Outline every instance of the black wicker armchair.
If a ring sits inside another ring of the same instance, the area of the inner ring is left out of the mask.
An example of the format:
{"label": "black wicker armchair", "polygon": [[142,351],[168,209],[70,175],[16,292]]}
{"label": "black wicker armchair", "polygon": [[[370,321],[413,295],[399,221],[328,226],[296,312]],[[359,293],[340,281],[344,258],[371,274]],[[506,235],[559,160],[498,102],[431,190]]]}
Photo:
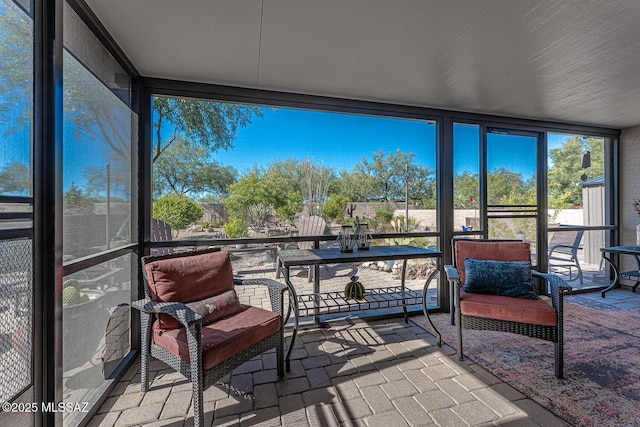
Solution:
{"label": "black wicker armchair", "polygon": [[[284,375],[284,338],[283,299],[286,286],[270,279],[257,279],[241,280],[233,278],[228,253],[215,249],[142,257],[142,266],[146,299],[133,302],[132,306],[141,312],[141,388],[144,393],[149,389],[149,355],[164,362],[182,374],[192,382],[193,392],[194,426],[204,425],[203,400],[203,391],[241,364],[270,349],[276,348],[277,372],[281,379]],[[267,287],[271,303],[271,311],[240,304],[234,289],[239,285],[255,285]]]}
{"label": "black wicker armchair", "polygon": [[531,271],[532,276],[546,280],[550,294],[551,304],[542,299],[526,299],[507,296],[465,292],[463,288],[465,281],[464,259],[488,260],[516,262],[532,260],[528,243],[517,241],[482,240],[468,239],[453,239],[453,265],[446,265],[445,269],[450,286],[452,301],[451,307],[452,313],[451,318],[452,324],[456,323],[458,340],[458,358],[463,361],[463,348],[462,329],[470,329],[509,332],[550,341],[555,344],[555,374],[557,378],[563,378],[563,291],[570,288],[565,281],[555,275]]}

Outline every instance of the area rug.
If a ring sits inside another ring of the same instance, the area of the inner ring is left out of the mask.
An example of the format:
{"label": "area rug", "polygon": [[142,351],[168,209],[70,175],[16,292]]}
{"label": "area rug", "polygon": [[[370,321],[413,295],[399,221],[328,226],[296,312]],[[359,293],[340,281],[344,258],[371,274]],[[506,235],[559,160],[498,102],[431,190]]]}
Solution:
{"label": "area rug", "polygon": [[[566,297],[564,307],[565,328],[564,379],[558,380],[554,374],[554,348],[552,343],[513,334],[485,331],[463,330],[464,355],[528,397],[537,402],[573,426],[640,426],[640,312],[623,310],[577,297]],[[450,324],[448,314],[432,315],[432,320],[442,335],[444,342],[457,349],[456,328]],[[432,331],[424,319],[417,316],[411,319],[428,331]]]}

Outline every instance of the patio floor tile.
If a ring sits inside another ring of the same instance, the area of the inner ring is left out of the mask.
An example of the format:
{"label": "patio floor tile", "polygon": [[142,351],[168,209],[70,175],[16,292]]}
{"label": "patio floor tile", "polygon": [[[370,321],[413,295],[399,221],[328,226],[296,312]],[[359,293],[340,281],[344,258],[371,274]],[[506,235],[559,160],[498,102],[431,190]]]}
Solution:
{"label": "patio floor tile", "polygon": [[[204,392],[206,426],[348,426],[383,427],[433,425],[448,426],[473,425],[492,425],[566,427],[566,423],[471,361],[458,361],[454,349],[445,345],[437,347],[433,336],[411,323],[407,324],[401,318],[366,322],[359,320],[332,323],[326,328],[310,328],[301,330],[292,354],[291,369],[282,380],[278,380],[273,350],[246,363]],[[160,362],[153,360],[150,387],[146,394],[140,391],[139,364],[133,365],[90,422],[89,426],[162,425],[177,427],[194,425],[190,382]]]}
{"label": "patio floor tile", "polygon": [[[225,426],[236,425],[335,426],[344,425],[385,426],[451,425],[493,423],[515,425],[566,426],[563,422],[480,367],[467,361],[461,362],[445,348],[438,348],[423,340],[414,338],[404,343],[394,342],[399,335],[393,332],[405,324],[400,320],[389,320],[356,325],[354,332],[336,328],[325,329],[319,332],[301,334],[312,338],[300,343],[298,348],[307,354],[292,362],[292,372],[287,373],[284,380],[278,381],[275,369],[258,369],[270,365],[273,353],[258,357],[225,378],[227,384],[215,385],[204,392],[206,425]],[[130,370],[129,380],[123,380],[114,388],[122,393],[109,397],[91,422],[90,426],[159,425],[194,425],[190,382],[159,363],[155,363],[155,376],[148,393],[140,393],[138,368]],[[330,356],[324,353],[345,348],[341,340],[346,337],[359,351],[352,355]],[[398,357],[404,351],[409,357]],[[246,398],[238,394],[248,393]]]}

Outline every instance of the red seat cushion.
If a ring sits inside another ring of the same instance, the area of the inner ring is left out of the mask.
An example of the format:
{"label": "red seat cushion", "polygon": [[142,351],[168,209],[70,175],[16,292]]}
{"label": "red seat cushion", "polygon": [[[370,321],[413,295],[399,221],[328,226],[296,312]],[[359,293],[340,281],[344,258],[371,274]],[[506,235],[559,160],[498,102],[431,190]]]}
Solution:
{"label": "red seat cushion", "polygon": [[[208,325],[202,327],[202,361],[204,370],[210,369],[258,342],[277,332],[281,328],[280,316],[276,313],[252,306],[243,306],[241,311]],[[154,326],[154,342],[187,362],[190,361],[185,327],[171,330],[163,330]]]}
{"label": "red seat cushion", "polygon": [[[232,269],[228,253],[224,251],[216,251],[153,261],[145,265],[146,274],[152,301],[188,303],[201,300],[218,295],[230,290],[234,289]],[[161,328],[166,329],[180,328],[180,323],[169,315],[161,314],[157,318]]]}
{"label": "red seat cushion", "polygon": [[557,321],[556,311],[550,304],[541,299],[534,300],[494,295],[471,293],[467,293],[460,289],[460,306],[461,314],[467,316],[474,316],[483,318],[494,319],[546,326],[557,326]]}
{"label": "red seat cushion", "polygon": [[464,259],[469,258],[480,260],[511,261],[531,261],[531,254],[529,242],[513,241],[491,242],[475,241],[472,239],[465,239],[454,241],[455,262],[460,278],[459,286],[463,286],[465,282],[465,276]]}

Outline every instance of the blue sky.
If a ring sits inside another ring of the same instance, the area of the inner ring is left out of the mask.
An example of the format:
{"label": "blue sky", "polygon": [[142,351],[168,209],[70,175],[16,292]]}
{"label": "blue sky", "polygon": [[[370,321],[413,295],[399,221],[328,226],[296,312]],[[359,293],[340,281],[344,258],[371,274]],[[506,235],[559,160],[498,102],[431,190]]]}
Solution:
{"label": "blue sky", "polygon": [[[225,165],[231,165],[241,173],[256,165],[265,166],[277,159],[309,160],[333,168],[337,171],[350,170],[364,158],[371,159],[374,152],[394,153],[398,148],[405,153],[414,153],[414,163],[435,170],[436,156],[435,152],[436,124],[423,121],[287,109],[264,108],[264,117],[254,119],[252,124],[239,130],[232,150],[214,152],[213,158]],[[75,133],[71,124],[66,124],[64,131],[64,186],[66,191],[73,181],[82,186],[85,180],[84,173],[86,166],[104,168],[108,158],[100,141],[82,141]],[[534,151],[529,143],[520,143],[510,136],[495,136],[498,141],[495,149],[490,151],[489,170],[498,165],[514,171],[521,172],[525,178],[530,177],[535,171]],[[479,138],[477,126],[455,126],[455,172],[460,173],[466,170],[474,172],[478,170],[477,142]],[[27,126],[17,132],[6,123],[0,126],[0,134],[5,137],[0,154],[0,167],[15,162],[28,163],[30,155],[29,130]],[[29,108],[29,96],[25,94],[24,105],[16,104],[8,116],[16,117]],[[550,148],[559,146],[567,136],[561,135],[550,135]],[[96,79],[96,87],[103,87]],[[91,149],[86,149],[87,144],[91,144]]]}
{"label": "blue sky", "polygon": [[[406,153],[415,153],[414,162],[422,166],[435,169],[435,154],[436,124],[424,121],[375,117],[289,109],[265,109],[263,118],[255,118],[250,126],[239,129],[233,150],[215,152],[213,158],[222,163],[232,165],[241,173],[256,165],[265,166],[277,159],[291,158],[301,160],[309,159],[317,163],[333,168],[337,171],[350,170],[365,157],[371,160],[373,152],[382,150],[386,153],[395,152],[397,148]],[[507,135],[492,135],[496,142],[489,158],[489,170],[499,166],[522,173],[524,178],[530,178],[535,172],[535,164],[531,156],[535,156],[534,139],[525,140]],[[455,129],[455,173],[466,171],[478,172],[478,152],[479,130],[477,126],[457,125]]]}
{"label": "blue sky", "polygon": [[[212,158],[225,165],[231,165],[241,174],[256,165],[266,167],[275,160],[296,159],[300,161],[307,160],[332,168],[338,173],[343,170],[350,171],[365,158],[371,160],[374,152],[394,153],[398,149],[405,153],[414,153],[414,164],[436,171],[436,124],[424,121],[311,111],[283,108],[263,108],[264,117],[255,117],[252,124],[238,130],[233,149],[212,153]],[[67,122],[64,128],[63,166],[64,170],[63,188],[66,192],[74,181],[81,188],[86,182],[86,171],[88,167],[104,170],[109,157],[107,144],[99,139],[78,136],[71,123]],[[497,142],[489,152],[489,171],[498,166],[521,173],[526,180],[535,173],[534,144],[510,136],[492,135]],[[5,136],[0,152],[0,169],[13,162],[30,163],[30,133],[27,125],[17,131],[14,127],[15,118],[30,110],[30,95],[25,93],[22,102],[15,103],[8,115],[13,122],[6,121],[0,122],[0,135]],[[455,130],[455,173],[461,173],[466,170],[476,174],[478,170],[478,127],[456,125]],[[95,97],[114,96],[94,75],[87,73],[94,81]],[[550,149],[559,146],[566,139],[566,135],[550,135]],[[75,63],[75,59],[65,53],[65,67]]]}
{"label": "blue sky", "polygon": [[[232,150],[215,152],[213,158],[225,165],[231,165],[239,172],[247,171],[255,165],[265,166],[277,159],[309,160],[333,168],[337,171],[350,170],[365,157],[371,160],[373,152],[382,150],[386,153],[394,152],[399,148],[406,153],[415,153],[414,160],[416,164],[435,170],[435,149],[436,127],[434,123],[423,121],[343,114],[281,108],[277,109],[265,108],[263,118],[255,117],[251,125],[239,129]],[[498,165],[522,173],[524,178],[529,178],[535,173],[535,163],[531,160],[535,152],[532,143],[506,135],[493,135],[497,142],[489,160],[489,170]],[[478,158],[477,147],[479,135],[478,127],[455,125],[455,173],[466,171],[478,172]],[[73,181],[82,187],[84,180],[84,168],[88,166],[104,167],[105,157],[89,150],[77,150],[80,144],[65,144],[65,173],[64,186],[66,191]],[[16,162],[27,162],[29,157],[28,128],[6,141],[0,153],[0,165]],[[549,148],[560,146],[568,135],[549,134]],[[64,136],[67,140],[75,138],[71,125],[65,127]],[[76,148],[72,154],[69,150],[70,146]]]}
{"label": "blue sky", "polygon": [[333,168],[338,172],[342,170],[350,170],[365,157],[370,160],[373,152],[382,150],[386,153],[395,152],[398,148],[405,153],[415,153],[414,162],[424,167],[435,169],[435,125],[428,122],[299,110],[291,109],[265,109],[263,118],[254,118],[252,124],[244,128],[239,129],[233,150],[216,152],[212,157],[221,163],[231,165],[240,172],[251,169],[254,165],[265,166],[277,159],[287,159],[308,160]]}

